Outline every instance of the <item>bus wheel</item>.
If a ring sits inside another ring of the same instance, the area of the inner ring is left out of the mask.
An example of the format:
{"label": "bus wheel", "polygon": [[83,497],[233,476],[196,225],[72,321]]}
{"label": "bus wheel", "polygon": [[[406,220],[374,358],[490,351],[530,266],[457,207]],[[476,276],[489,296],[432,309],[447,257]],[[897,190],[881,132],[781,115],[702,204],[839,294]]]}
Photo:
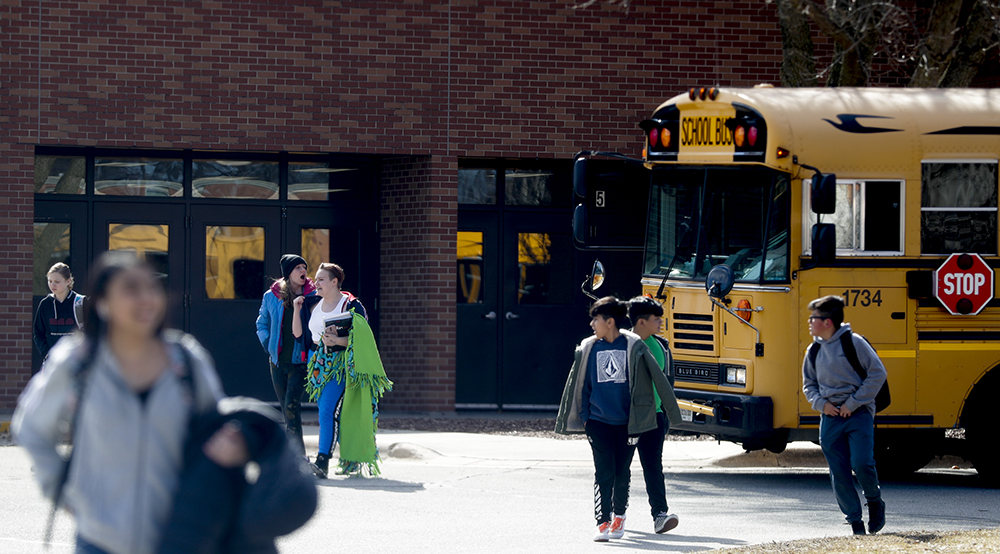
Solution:
{"label": "bus wheel", "polygon": [[932,429],[934,430],[903,430],[892,432],[876,432],[874,450],[877,471],[880,478],[895,478],[906,477],[927,465],[933,458],[944,436],[944,430]]}
{"label": "bus wheel", "polygon": [[997,458],[996,451],[997,440],[1000,439],[1000,433],[980,417],[967,424],[965,431],[965,439],[968,443],[967,450],[967,456],[977,471],[981,482],[986,486],[995,488],[1000,487],[1000,459]]}

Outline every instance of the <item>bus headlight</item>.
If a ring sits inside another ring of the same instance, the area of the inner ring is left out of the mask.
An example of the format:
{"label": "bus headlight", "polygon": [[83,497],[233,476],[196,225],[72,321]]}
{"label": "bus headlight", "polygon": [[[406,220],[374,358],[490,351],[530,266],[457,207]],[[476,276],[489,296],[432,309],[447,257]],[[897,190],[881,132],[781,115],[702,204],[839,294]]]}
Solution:
{"label": "bus headlight", "polygon": [[746,385],[746,367],[742,366],[726,366],[726,384],[742,385]]}

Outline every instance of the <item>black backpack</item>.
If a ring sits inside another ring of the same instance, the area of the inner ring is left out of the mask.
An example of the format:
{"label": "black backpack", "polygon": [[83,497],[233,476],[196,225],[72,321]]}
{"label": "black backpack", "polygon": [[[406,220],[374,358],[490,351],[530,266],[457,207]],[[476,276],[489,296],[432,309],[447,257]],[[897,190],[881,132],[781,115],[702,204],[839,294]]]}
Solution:
{"label": "black backpack", "polygon": [[[843,351],[848,360],[854,369],[863,380],[867,378],[867,371],[862,367],[854,344],[852,338],[852,332],[847,330],[840,338]],[[876,412],[880,412],[890,405],[891,401],[890,391],[887,378],[883,383],[875,398],[875,404]],[[820,343],[814,342],[810,346],[807,352],[811,364],[815,367],[815,363],[818,353],[820,347]],[[870,340],[861,335],[857,335],[862,338],[871,346]],[[872,346],[873,351],[876,349]]]}

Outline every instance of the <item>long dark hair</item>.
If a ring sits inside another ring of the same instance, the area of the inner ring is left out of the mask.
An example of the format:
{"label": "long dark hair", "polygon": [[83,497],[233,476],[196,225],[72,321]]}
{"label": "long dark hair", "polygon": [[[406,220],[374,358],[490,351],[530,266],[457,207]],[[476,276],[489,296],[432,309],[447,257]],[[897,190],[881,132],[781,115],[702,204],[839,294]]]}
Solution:
{"label": "long dark hair", "polygon": [[[154,272],[152,266],[132,253],[121,251],[108,251],[99,256],[91,270],[89,279],[90,287],[90,294],[84,304],[83,315],[84,322],[83,331],[89,342],[94,345],[107,331],[107,322],[100,317],[97,306],[106,299],[109,285],[115,276],[126,270],[137,268]],[[165,325],[162,320],[156,334],[161,334]]]}

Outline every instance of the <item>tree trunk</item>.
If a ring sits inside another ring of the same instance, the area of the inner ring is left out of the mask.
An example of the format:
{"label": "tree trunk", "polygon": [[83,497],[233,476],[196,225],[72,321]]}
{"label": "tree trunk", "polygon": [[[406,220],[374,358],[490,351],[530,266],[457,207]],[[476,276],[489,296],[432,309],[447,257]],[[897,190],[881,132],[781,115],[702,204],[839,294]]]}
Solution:
{"label": "tree trunk", "polygon": [[[963,11],[963,5],[969,4],[970,0],[935,0],[929,15],[926,36],[918,52],[918,62],[908,86],[913,87],[936,87],[940,86],[955,56],[961,37],[957,36],[958,25]],[[970,1],[979,4],[977,0]]]}
{"label": "tree trunk", "polygon": [[792,0],[777,0],[777,8],[782,34],[783,56],[780,73],[781,85],[785,87],[814,87],[818,84],[809,19]]}
{"label": "tree trunk", "polygon": [[965,87],[969,86],[978,73],[990,50],[996,47],[995,43],[997,30],[996,26],[997,8],[996,3],[987,3],[981,0],[972,0],[973,6],[965,23],[959,30],[961,40],[954,57],[939,85],[943,87]]}

